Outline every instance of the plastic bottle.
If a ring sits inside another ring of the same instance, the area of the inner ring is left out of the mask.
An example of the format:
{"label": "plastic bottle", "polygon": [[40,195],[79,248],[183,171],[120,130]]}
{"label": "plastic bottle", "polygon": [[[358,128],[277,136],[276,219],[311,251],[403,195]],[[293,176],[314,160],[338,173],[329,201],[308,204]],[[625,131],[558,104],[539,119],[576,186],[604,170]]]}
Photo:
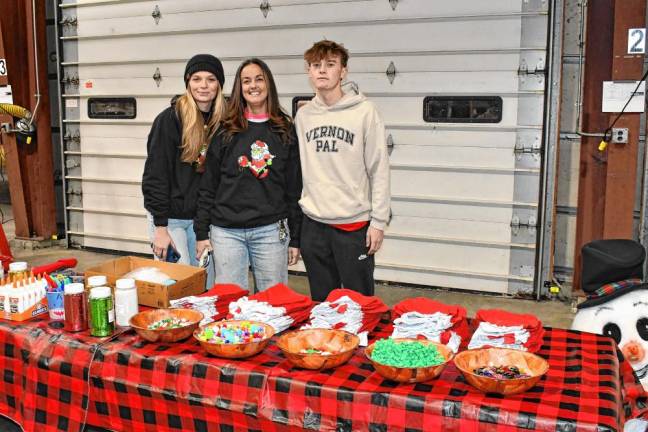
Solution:
{"label": "plastic bottle", "polygon": [[29,276],[29,272],[28,267],[26,262],[14,262],[9,264],[9,276],[13,278],[14,277],[18,279],[22,277],[26,277]]}
{"label": "plastic bottle", "polygon": [[129,326],[130,317],[138,313],[138,298],[137,291],[134,279],[118,279],[116,282],[115,296],[116,324],[119,326]]}
{"label": "plastic bottle", "polygon": [[97,276],[92,276],[88,277],[86,283],[88,288],[91,289],[97,287],[101,287],[106,286],[108,285],[107,281],[107,277],[104,275],[95,275]]}
{"label": "plastic bottle", "polygon": [[21,313],[25,310],[25,295],[26,295],[24,287],[22,285],[22,281],[19,281],[12,283],[9,295],[10,313],[14,314]]}
{"label": "plastic bottle", "polygon": [[64,286],[65,329],[74,332],[87,330],[88,326],[88,303],[85,291],[85,286],[81,283],[71,283]]}
{"label": "plastic bottle", "polygon": [[114,328],[115,314],[112,295],[110,287],[96,287],[91,289],[89,298],[91,321],[91,335],[99,337],[104,337],[112,335]]}

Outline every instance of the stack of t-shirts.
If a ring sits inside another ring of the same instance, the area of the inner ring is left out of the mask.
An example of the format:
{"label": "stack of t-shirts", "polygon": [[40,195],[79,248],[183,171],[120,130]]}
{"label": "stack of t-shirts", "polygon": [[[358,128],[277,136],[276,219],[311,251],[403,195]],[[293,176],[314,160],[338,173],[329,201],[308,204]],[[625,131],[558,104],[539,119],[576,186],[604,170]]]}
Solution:
{"label": "stack of t-shirts", "polygon": [[200,324],[202,325],[225,318],[229,310],[229,304],[248,294],[248,291],[243,289],[237,285],[231,284],[216,284],[209,290],[198,296],[189,296],[170,301],[171,308],[187,308],[196,310],[202,312],[204,317]]}
{"label": "stack of t-shirts", "polygon": [[346,330],[359,336],[361,345],[366,346],[368,339],[368,333],[372,331],[380,320],[381,315],[388,311],[388,307],[377,297],[363,295],[355,291],[347,289],[335,289],[329,293],[326,300],[313,308],[310,314],[310,322],[301,328],[329,328]]}
{"label": "stack of t-shirts", "polygon": [[229,316],[234,319],[245,320],[260,321],[270,325],[279,333],[294,325],[297,325],[306,320],[312,307],[313,303],[309,297],[301,295],[293,291],[284,284],[278,284],[266,290],[249,297],[243,297],[234,302],[229,305]]}
{"label": "stack of t-shirts", "polygon": [[409,338],[426,339],[444,344],[450,348],[453,352],[457,353],[460,347],[465,346],[468,342],[470,332],[466,317],[466,309],[457,305],[448,305],[425,298],[419,297],[404,300],[394,306],[392,313],[394,320],[393,338]]}
{"label": "stack of t-shirts", "polygon": [[541,321],[537,319],[534,315],[526,314],[518,314],[500,310],[493,309],[489,310],[482,309],[477,312],[473,324],[476,328],[467,349],[472,349],[486,347],[495,347],[516,349],[525,351],[534,352],[538,351],[541,347],[544,334]]}

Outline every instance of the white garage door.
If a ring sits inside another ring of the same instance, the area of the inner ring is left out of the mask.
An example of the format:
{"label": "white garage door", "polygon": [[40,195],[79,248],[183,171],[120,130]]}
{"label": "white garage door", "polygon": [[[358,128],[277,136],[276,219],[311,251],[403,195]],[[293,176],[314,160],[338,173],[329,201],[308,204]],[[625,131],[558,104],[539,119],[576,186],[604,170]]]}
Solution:
{"label": "white garage door", "polygon": [[[248,55],[264,58],[274,72],[283,106],[290,110],[294,98],[312,94],[304,69],[302,52],[322,37],[342,42],[351,52],[349,79],[376,103],[386,122],[391,148],[393,218],[377,262],[376,279],[387,281],[505,293],[530,292],[533,287],[544,96],[544,76],[547,34],[547,2],[538,0],[335,0],[227,0],[91,1],[61,3],[66,182],[69,238],[72,243],[102,249],[150,252],[140,186],[146,151],[146,139],[152,120],[182,88],[185,60],[199,52],[213,53],[223,60],[228,92],[238,63]],[[109,119],[88,117],[88,102],[96,98],[135,98],[136,118]],[[484,112],[484,103],[492,108],[494,116]]]}

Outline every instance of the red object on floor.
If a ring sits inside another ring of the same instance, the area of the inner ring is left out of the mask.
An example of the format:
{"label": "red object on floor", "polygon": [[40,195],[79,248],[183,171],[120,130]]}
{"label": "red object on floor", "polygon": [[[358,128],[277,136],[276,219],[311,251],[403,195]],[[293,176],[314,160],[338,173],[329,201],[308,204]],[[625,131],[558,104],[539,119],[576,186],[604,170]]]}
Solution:
{"label": "red object on floor", "polygon": [[66,259],[61,259],[55,262],[42,265],[38,266],[32,268],[32,273],[36,275],[44,273],[51,273],[57,270],[68,268],[74,268],[77,264],[77,258],[64,258]]}
{"label": "red object on floor", "polygon": [[2,263],[5,273],[9,268],[9,263],[13,262],[13,256],[7,239],[2,225],[0,223],[0,259]]}

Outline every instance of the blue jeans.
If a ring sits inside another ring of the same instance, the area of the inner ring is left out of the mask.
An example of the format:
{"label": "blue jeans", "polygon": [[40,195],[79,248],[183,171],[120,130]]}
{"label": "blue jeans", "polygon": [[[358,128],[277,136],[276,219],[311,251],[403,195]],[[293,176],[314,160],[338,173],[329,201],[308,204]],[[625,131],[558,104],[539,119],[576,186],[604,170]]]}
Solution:
{"label": "blue jeans", "polygon": [[[175,219],[168,219],[167,230],[180,256],[178,263],[187,265],[198,266],[198,261],[195,256],[196,252],[196,237],[193,228],[193,220]],[[212,263],[206,269],[206,289],[210,289],[214,283],[214,269]],[[153,240],[155,227],[153,223],[152,215],[148,214],[149,226],[149,236]],[[153,259],[158,259],[155,255]]]}
{"label": "blue jeans", "polygon": [[262,291],[278,283],[287,284],[288,275],[287,270],[287,256],[289,237],[280,240],[279,222],[254,228],[225,228],[212,225],[210,234],[216,273],[216,283],[232,283],[248,289],[248,269],[251,265],[254,278],[256,291]]}

